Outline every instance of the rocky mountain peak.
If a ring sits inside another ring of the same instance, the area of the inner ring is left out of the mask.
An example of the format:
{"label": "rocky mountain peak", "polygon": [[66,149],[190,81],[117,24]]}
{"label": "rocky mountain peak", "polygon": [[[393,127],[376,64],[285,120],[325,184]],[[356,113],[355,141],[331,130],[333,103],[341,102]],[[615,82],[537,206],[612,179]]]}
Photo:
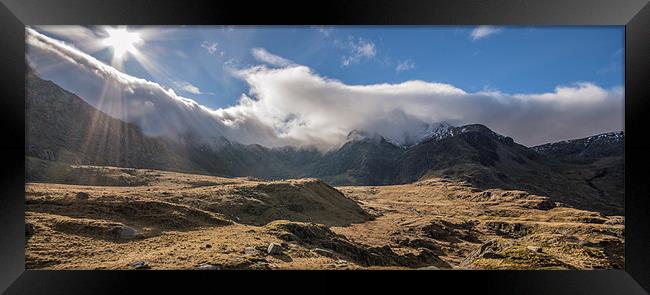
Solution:
{"label": "rocky mountain peak", "polygon": [[427,124],[425,129],[421,133],[417,134],[412,142],[407,142],[404,146],[413,146],[425,141],[430,140],[437,140],[445,138],[451,136],[452,134],[451,132],[454,127],[445,121],[431,124]]}
{"label": "rocky mountain peak", "polygon": [[347,142],[368,142],[379,143],[383,141],[389,141],[378,133],[372,133],[361,130],[353,129],[355,130],[350,131],[347,136],[346,139]]}
{"label": "rocky mountain peak", "polygon": [[544,144],[532,147],[538,153],[560,157],[565,160],[583,160],[586,158],[602,157],[606,156],[621,155],[624,153],[624,131],[619,131],[600,134],[588,137]]}

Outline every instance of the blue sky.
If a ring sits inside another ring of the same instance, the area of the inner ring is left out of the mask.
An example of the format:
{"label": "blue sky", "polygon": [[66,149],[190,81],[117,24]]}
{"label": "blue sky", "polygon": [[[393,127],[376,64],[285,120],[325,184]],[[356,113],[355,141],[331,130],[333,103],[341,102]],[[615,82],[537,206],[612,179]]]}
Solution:
{"label": "blue sky", "polygon": [[148,134],[178,136],[190,131],[210,137],[221,136],[243,143],[257,143],[269,146],[294,145],[331,149],[345,142],[348,132],[355,130],[378,134],[394,142],[406,144],[427,136],[437,124],[482,124],[527,146],[623,130],[624,82],[624,27],[541,27],[441,26],[417,27],[404,26],[382,27],[257,27],[185,26],[127,27],[37,26],[26,30],[27,60],[40,76],[53,81],[113,117],[137,124]]}
{"label": "blue sky", "polygon": [[[604,88],[623,86],[624,42],[624,27],[501,27],[489,29],[486,35],[475,39],[472,34],[477,27],[440,26],[420,27],[399,26],[393,27],[237,27],[191,26],[187,27],[158,27],[159,32],[152,34],[137,48],[155,64],[156,71],[147,70],[136,58],[127,57],[122,70],[131,75],[153,81],[176,90],[180,94],[189,97],[206,106],[217,108],[236,104],[241,94],[248,92],[248,85],[230,73],[228,66],[241,68],[261,63],[250,54],[252,48],[264,48],[269,52],[310,68],[321,76],[340,80],[348,84],[396,83],[411,80],[420,80],[450,84],[469,92],[496,90],[508,93],[539,93],[551,91],[557,86],[583,81],[592,82]],[[108,47],[91,55],[110,64],[113,50]],[[181,86],[187,83],[197,87],[202,94],[184,91]],[[75,44],[75,39],[42,31],[42,33]],[[369,51],[364,54],[354,53],[357,48],[365,45]],[[136,32],[143,28],[129,27]]]}

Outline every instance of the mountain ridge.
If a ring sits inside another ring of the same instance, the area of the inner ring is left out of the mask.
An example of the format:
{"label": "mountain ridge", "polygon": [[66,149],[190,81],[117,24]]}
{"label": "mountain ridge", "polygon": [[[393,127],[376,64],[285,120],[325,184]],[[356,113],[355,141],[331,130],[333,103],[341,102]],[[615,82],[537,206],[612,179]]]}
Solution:
{"label": "mountain ridge", "polygon": [[[233,177],[246,176],[274,179],[317,177],[333,185],[386,185],[410,183],[433,176],[463,181],[478,187],[519,189],[550,196],[559,201],[569,204],[594,207],[603,212],[622,212],[622,190],[617,186],[599,184],[594,175],[591,170],[610,176],[615,180],[622,180],[622,146],[625,134],[620,133],[620,140],[595,142],[589,145],[609,152],[598,152],[593,148],[571,153],[575,149],[561,148],[562,143],[552,143],[546,148],[530,148],[517,143],[512,138],[501,135],[480,124],[473,124],[456,127],[443,123],[432,129],[416,144],[409,146],[397,145],[380,135],[359,131],[351,131],[346,142],[340,148],[322,153],[315,149],[286,146],[270,148],[259,145],[245,145],[223,138],[207,143],[195,140],[190,135],[181,143],[160,137],[147,137],[134,125],[115,119],[85,103],[82,99],[49,81],[42,80],[34,75],[28,75],[26,113],[28,119],[26,142],[27,179],[31,181],[49,181],[62,172],[55,164],[83,164],[158,169]],[[566,142],[581,145],[580,139]]]}

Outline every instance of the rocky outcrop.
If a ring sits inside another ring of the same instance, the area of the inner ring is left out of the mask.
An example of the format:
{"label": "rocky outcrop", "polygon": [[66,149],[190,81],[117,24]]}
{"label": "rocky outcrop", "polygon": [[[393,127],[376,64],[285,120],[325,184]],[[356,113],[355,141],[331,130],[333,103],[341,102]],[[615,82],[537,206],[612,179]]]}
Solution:
{"label": "rocky outcrop", "polygon": [[316,224],[278,221],[268,224],[266,227],[269,232],[288,242],[293,242],[317,248],[329,250],[333,253],[348,260],[364,266],[398,266],[413,267],[430,266],[432,265],[443,268],[448,268],[451,266],[442,260],[430,250],[422,248],[418,253],[409,253],[401,255],[396,253],[387,245],[380,247],[375,247],[367,246],[350,241],[344,236],[336,234],[325,226]]}

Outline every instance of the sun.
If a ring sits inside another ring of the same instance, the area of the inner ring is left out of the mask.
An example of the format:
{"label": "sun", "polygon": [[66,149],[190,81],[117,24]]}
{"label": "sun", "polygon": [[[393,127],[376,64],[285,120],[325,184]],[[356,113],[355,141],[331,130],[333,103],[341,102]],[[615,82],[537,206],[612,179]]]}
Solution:
{"label": "sun", "polygon": [[113,52],[113,59],[124,59],[126,52],[133,54],[137,52],[137,46],[141,45],[144,42],[139,33],[135,32],[129,32],[125,27],[109,28],[111,27],[105,29],[108,36],[102,40],[103,45],[107,46],[112,48]]}

